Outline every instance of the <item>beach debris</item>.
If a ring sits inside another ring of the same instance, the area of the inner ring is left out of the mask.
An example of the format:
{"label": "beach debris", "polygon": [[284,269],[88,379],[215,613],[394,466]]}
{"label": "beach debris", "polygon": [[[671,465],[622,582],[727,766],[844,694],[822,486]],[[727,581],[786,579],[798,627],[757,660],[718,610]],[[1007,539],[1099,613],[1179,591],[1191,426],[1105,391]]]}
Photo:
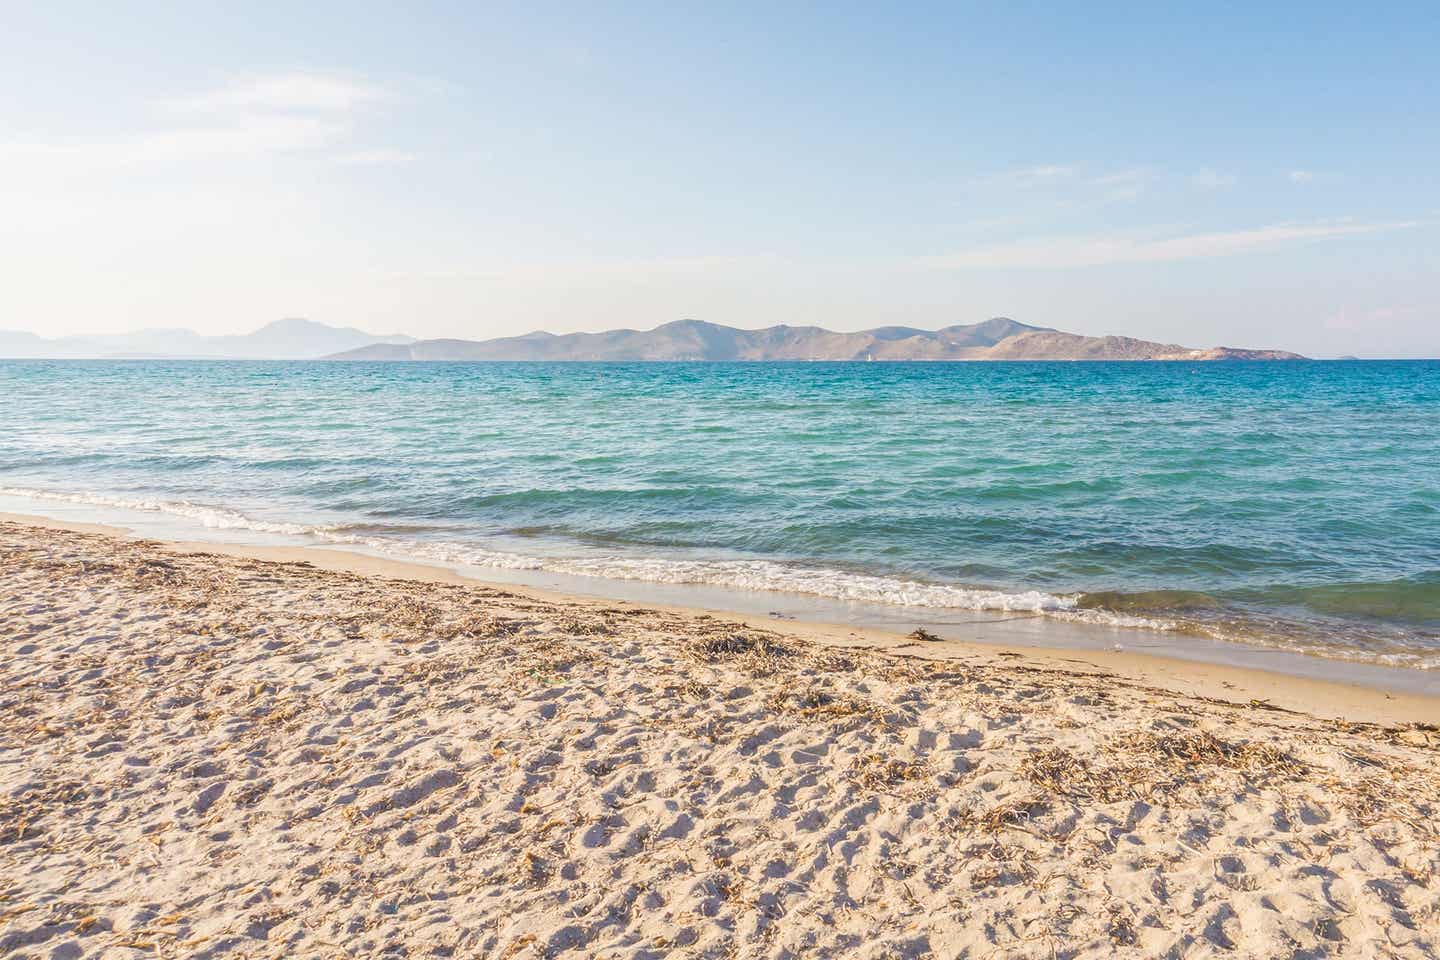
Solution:
{"label": "beach debris", "polygon": [[759,672],[772,672],[780,666],[780,662],[791,655],[791,648],[766,635],[741,633],[726,630],[709,635],[684,641],[684,648],[691,658],[704,663],[731,663]]}
{"label": "beach debris", "polygon": [[925,761],[909,761],[876,753],[868,753],[857,758],[852,764],[848,772],[850,779],[863,788],[874,791],[892,793],[913,793],[915,789],[927,786],[934,776],[935,770]]}
{"label": "beach debris", "polygon": [[767,707],[778,712],[813,720],[826,720],[863,719],[878,723],[885,723],[890,719],[891,713],[874,701],[854,694],[838,693],[814,686],[801,690],[779,690],[767,700]]}
{"label": "beach debris", "polygon": [[[1216,785],[1204,768],[1223,768],[1242,772],[1260,784],[1272,779],[1296,779],[1308,773],[1308,766],[1280,747],[1255,741],[1229,742],[1205,732],[1156,735],[1148,732],[1133,732],[1112,738],[1090,758],[1059,747],[1034,751],[1020,763],[1019,773],[1029,781],[1053,793],[1076,802],[1107,803],[1172,796],[1181,786]],[[1104,762],[1107,757],[1123,758],[1123,762]]]}
{"label": "beach debris", "polygon": [[1030,832],[1026,825],[1034,818],[1048,809],[1049,805],[1044,797],[1032,792],[1001,802],[984,809],[969,808],[954,816],[950,823],[962,831],[978,830],[992,834],[1007,828],[1014,827]]}
{"label": "beach debris", "polygon": [[923,642],[934,642],[943,641],[942,637],[922,627],[918,627],[906,636],[913,640]]}
{"label": "beach debris", "polygon": [[1416,723],[1405,726],[1389,728],[1386,732],[1386,737],[1394,742],[1412,747],[1431,748],[1440,748],[1440,726],[1428,723]]}
{"label": "beach debris", "polygon": [[533,850],[527,849],[515,861],[511,875],[514,883],[521,886],[542,886],[547,883],[552,871],[547,861]]}
{"label": "beach debris", "polygon": [[1064,748],[1056,747],[1033,752],[1021,762],[1018,773],[1030,782],[1054,794],[1073,801],[1089,803],[1106,803],[1139,799],[1149,794],[1154,785],[1138,768],[1097,767],[1087,760]]}
{"label": "beach debris", "polygon": [[1272,744],[1249,740],[1235,742],[1223,740],[1207,732],[1180,733],[1159,735],[1141,732],[1117,737],[1112,743],[1112,749],[1152,756],[1169,771],[1178,775],[1199,766],[1224,767],[1266,777],[1299,777],[1307,772],[1307,766],[1291,753]]}

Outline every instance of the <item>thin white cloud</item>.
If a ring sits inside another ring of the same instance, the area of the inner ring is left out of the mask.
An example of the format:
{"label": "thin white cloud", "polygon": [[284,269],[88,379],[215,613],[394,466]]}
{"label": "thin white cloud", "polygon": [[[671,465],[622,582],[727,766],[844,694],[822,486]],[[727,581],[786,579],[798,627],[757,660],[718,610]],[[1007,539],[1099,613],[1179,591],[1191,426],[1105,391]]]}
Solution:
{"label": "thin white cloud", "polygon": [[334,157],[334,163],[345,166],[395,166],[409,163],[417,159],[414,154],[403,151],[383,149],[363,150],[338,155]]}
{"label": "thin white cloud", "polygon": [[788,262],[785,258],[766,253],[735,255],[724,254],[644,258],[564,259],[537,261],[496,261],[483,265],[458,266],[448,269],[400,272],[390,275],[396,279],[464,280],[493,280],[509,278],[553,278],[560,276],[574,279],[645,280],[668,274],[684,274],[705,275],[737,268],[758,268],[778,266]]}
{"label": "thin white cloud", "polygon": [[1274,225],[1253,229],[1155,238],[1130,235],[1096,235],[1044,238],[980,247],[947,255],[923,258],[923,265],[939,268],[1059,268],[1131,263],[1150,263],[1221,257],[1263,251],[1295,243],[1398,230],[1416,226],[1415,221],[1384,223],[1358,223],[1348,222],[1302,225]]}
{"label": "thin white cloud", "polygon": [[989,189],[1000,186],[1023,187],[1021,188],[1050,186],[1073,180],[1078,173],[1074,167],[1056,164],[1043,164],[985,174],[971,178],[966,185],[972,188]]}
{"label": "thin white cloud", "polygon": [[1236,176],[1216,171],[1207,167],[1200,170],[1189,178],[1192,185],[1204,189],[1219,189],[1234,185],[1237,181]]}
{"label": "thin white cloud", "polygon": [[1147,168],[1136,167],[1093,177],[1090,181],[1096,185],[1104,187],[1124,186],[1149,181],[1153,176]]}
{"label": "thin white cloud", "polygon": [[382,88],[363,79],[319,72],[292,71],[283,73],[234,79],[220,88],[195,95],[166,101],[166,105],[185,112],[213,113],[236,111],[261,111],[349,113],[368,105],[389,99],[390,95]]}
{"label": "thin white cloud", "polygon": [[1044,164],[1002,171],[972,178],[964,185],[971,191],[992,195],[1008,191],[1032,195],[1067,204],[1092,202],[1097,199],[1105,202],[1134,200],[1143,194],[1156,175],[1148,168],[1134,167],[1101,174],[1091,174],[1076,166],[1060,164]]}
{"label": "thin white cloud", "polygon": [[1301,169],[1290,170],[1287,175],[1289,180],[1295,184],[1305,184],[1313,182],[1316,178],[1316,174],[1312,171]]}
{"label": "thin white cloud", "polygon": [[313,150],[339,141],[349,133],[350,125],[323,118],[280,116],[237,117],[229,122],[167,130],[110,140],[0,144],[0,169],[40,176],[53,173],[123,168],[229,156],[262,155]]}
{"label": "thin white cloud", "polygon": [[[367,81],[317,73],[292,72],[269,76],[257,76],[194,96],[164,102],[180,114],[169,114],[166,127],[103,140],[65,139],[46,142],[0,142],[0,170],[8,177],[31,177],[41,180],[81,173],[237,157],[284,154],[340,148],[351,136],[362,107],[387,99],[385,90]],[[336,161],[353,163],[397,163],[410,158],[400,151],[378,148],[341,154]]]}
{"label": "thin white cloud", "polygon": [[1094,177],[1089,181],[1092,186],[1100,189],[1108,201],[1132,201],[1139,198],[1146,190],[1154,178],[1154,174],[1148,168],[1136,167]]}
{"label": "thin white cloud", "polygon": [[1043,165],[1012,172],[1011,176],[1018,180],[1034,182],[1051,182],[1071,178],[1075,172],[1072,167],[1057,165]]}

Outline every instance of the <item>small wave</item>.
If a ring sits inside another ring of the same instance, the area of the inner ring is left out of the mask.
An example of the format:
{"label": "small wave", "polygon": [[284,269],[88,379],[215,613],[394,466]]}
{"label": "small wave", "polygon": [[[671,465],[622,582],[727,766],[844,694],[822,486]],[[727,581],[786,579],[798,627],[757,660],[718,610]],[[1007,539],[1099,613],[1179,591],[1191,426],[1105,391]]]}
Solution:
{"label": "small wave", "polygon": [[872,603],[902,607],[1033,614],[1101,626],[1163,630],[1175,629],[1176,623],[1107,610],[1081,608],[1081,594],[1060,595],[1039,591],[1010,592],[931,583],[760,560],[689,560],[611,556],[587,558],[544,557],[481,549],[452,543],[423,543],[321,530],[315,536],[328,542],[363,547],[394,556],[440,564],[496,569],[548,572],[606,579],[810,595],[837,601]]}
{"label": "small wave", "polygon": [[1342,646],[1288,631],[1278,632],[1205,616],[1215,598],[1181,591],[1154,591],[1131,596],[1123,594],[1056,594],[1035,590],[1015,592],[927,582],[759,559],[702,560],[614,555],[598,556],[542,556],[487,549],[476,545],[405,537],[432,529],[424,526],[359,523],[322,526],[260,520],[231,509],[189,502],[0,486],[0,494],[107,508],[167,514],[196,522],[207,528],[307,537],[318,543],[364,549],[401,560],[484,569],[545,572],[606,579],[808,595],[836,601],[870,603],[904,608],[1027,614],[1106,627],[1185,633],[1210,639],[1430,670],[1440,666],[1440,658],[1429,652]]}
{"label": "small wave", "polygon": [[323,529],[290,523],[264,521],[249,517],[236,511],[184,501],[169,501],[151,498],[128,498],[89,493],[71,493],[19,487],[0,487],[0,495],[39,499],[83,505],[173,515],[196,521],[210,529],[233,529],[285,535],[319,534]]}
{"label": "small wave", "polygon": [[599,578],[682,585],[702,585],[744,590],[806,594],[836,600],[910,607],[1041,614],[1110,625],[1164,628],[1164,624],[1138,617],[1079,607],[1080,595],[1059,595],[1038,591],[1008,592],[931,583],[760,560],[690,560],[615,556],[587,557],[544,557],[485,549],[463,544],[409,540],[395,535],[399,531],[388,526],[363,524],[318,526],[260,520],[229,509],[180,501],[52,491],[15,487],[0,487],[0,494],[94,506],[166,514],[197,521],[209,529],[227,529],[310,537],[328,544],[362,547],[400,558],[480,568],[539,571]]}
{"label": "small wave", "polygon": [[496,565],[519,567],[534,563],[546,570],[602,578],[673,584],[718,586],[737,589],[809,594],[838,600],[882,603],[887,605],[1039,613],[1074,610],[1076,599],[1037,591],[1010,593],[917,582],[896,578],[849,573],[825,568],[794,566],[763,560],[714,561],[616,557],[585,558],[534,558],[461,551],[453,561],[482,566]]}

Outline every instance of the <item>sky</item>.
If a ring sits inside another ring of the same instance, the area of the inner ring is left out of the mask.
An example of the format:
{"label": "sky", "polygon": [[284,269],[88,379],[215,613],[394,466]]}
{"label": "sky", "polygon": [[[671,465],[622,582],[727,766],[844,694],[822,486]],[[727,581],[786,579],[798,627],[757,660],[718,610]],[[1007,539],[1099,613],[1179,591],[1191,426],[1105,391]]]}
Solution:
{"label": "sky", "polygon": [[237,334],[286,316],[423,337],[482,338],[530,332],[644,328],[686,317],[751,328],[786,322],[849,330],[889,324],[937,327],[1001,316],[1085,334],[1118,334],[1186,344],[1286,348],[1317,356],[1440,356],[1440,3],[1112,4],[484,3],[0,3],[0,328],[54,336],[168,326]]}

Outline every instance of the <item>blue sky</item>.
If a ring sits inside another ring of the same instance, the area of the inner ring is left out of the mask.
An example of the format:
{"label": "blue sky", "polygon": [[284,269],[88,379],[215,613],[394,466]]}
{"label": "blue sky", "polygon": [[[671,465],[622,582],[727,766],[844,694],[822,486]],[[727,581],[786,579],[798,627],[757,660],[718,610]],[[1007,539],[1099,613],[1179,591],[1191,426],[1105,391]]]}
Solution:
{"label": "blue sky", "polygon": [[0,228],[0,327],[61,335],[167,325],[234,333],[286,315],[430,337],[637,327],[689,316],[742,326],[816,323],[844,330],[895,322],[934,327],[1000,315],[1089,334],[1116,333],[1187,343],[1285,347],[1319,355],[1440,355],[1440,7],[1430,4],[1193,5],[1188,12],[1147,5],[782,4],[370,5],[116,4],[7,4],[0,46]]}

